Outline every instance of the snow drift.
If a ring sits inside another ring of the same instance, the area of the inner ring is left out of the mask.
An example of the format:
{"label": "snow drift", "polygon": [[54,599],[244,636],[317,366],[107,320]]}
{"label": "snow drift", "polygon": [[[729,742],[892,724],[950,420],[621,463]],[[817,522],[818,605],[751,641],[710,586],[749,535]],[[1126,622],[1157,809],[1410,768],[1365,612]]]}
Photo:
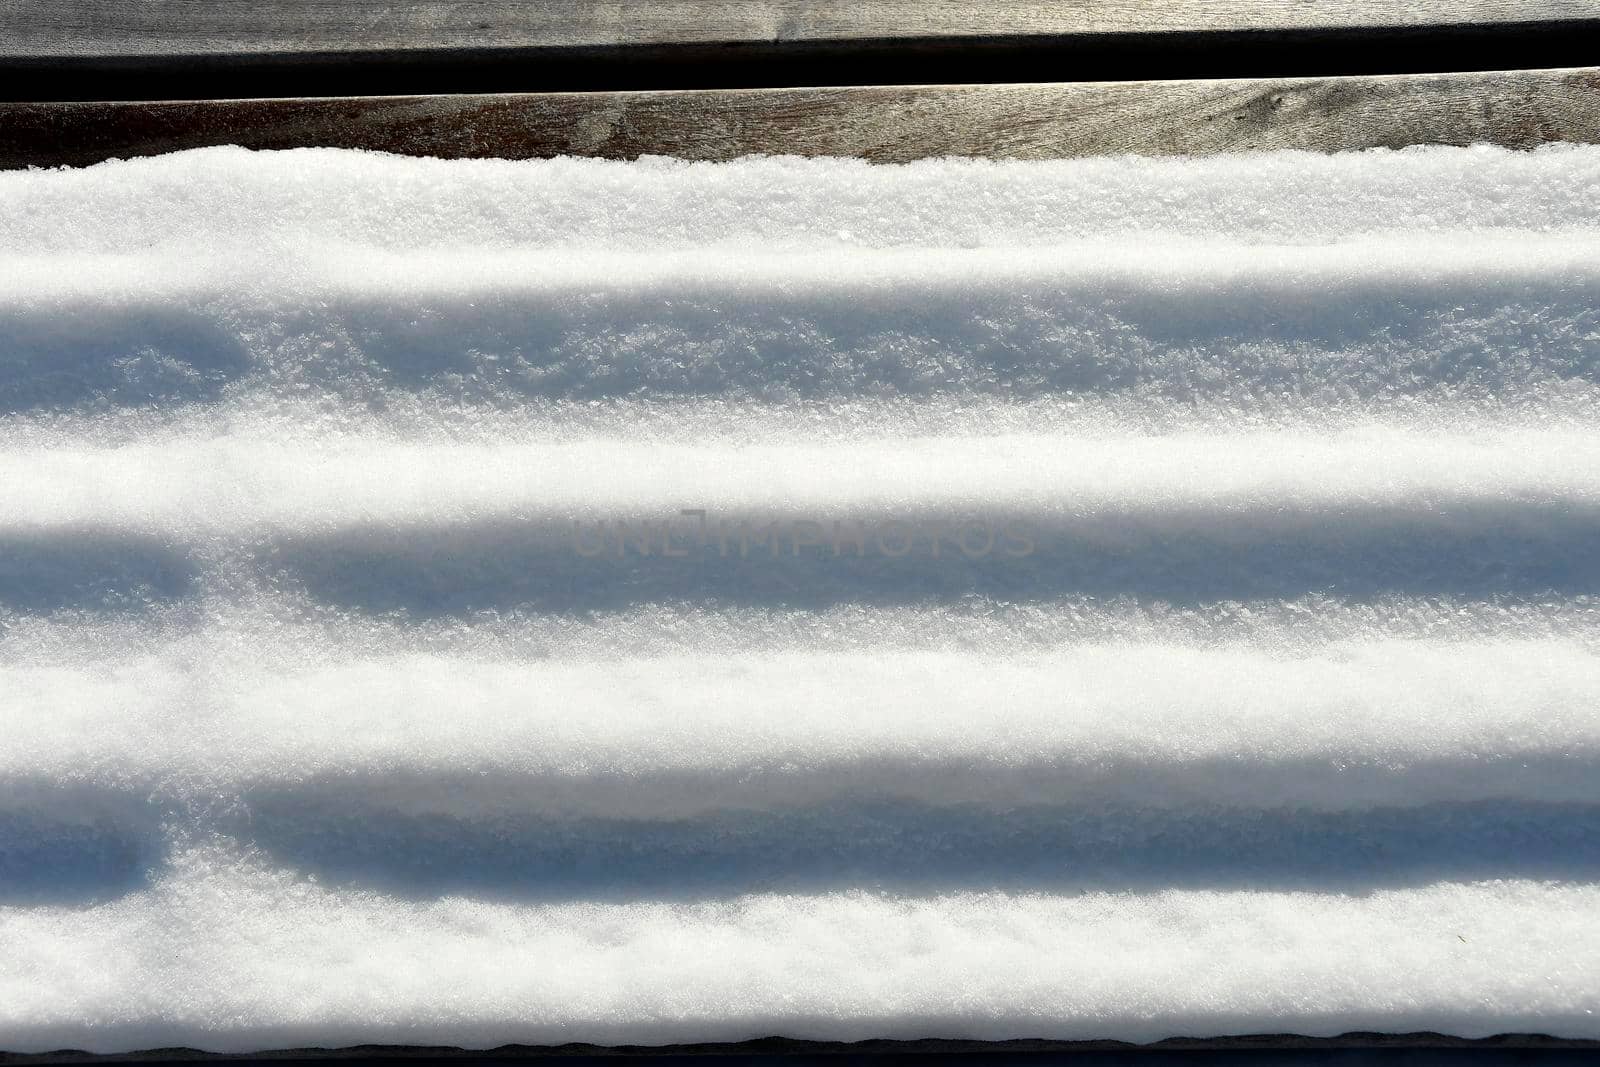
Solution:
{"label": "snow drift", "polygon": [[1379,1029],[1599,1037],[1600,772],[1600,149],[1556,147],[1071,162],[437,162],[328,151],[209,150],[70,171],[0,174],[0,1047],[9,1050],[731,1040],[763,1036],[1124,1038]]}

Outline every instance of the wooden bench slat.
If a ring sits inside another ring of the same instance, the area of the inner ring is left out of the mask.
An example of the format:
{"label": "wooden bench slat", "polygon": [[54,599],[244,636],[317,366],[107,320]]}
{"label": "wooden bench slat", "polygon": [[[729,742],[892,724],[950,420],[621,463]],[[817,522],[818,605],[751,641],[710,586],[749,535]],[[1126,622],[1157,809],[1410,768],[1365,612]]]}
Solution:
{"label": "wooden bench slat", "polygon": [[429,156],[531,158],[564,155],[630,158],[651,153],[714,161],[750,154],[839,155],[890,163],[949,155],[1001,158],[1045,158],[1111,154],[1204,154],[1263,149],[1337,150],[1483,142],[1521,149],[1555,141],[1600,142],[1600,69],[1374,77],[755,90],[518,94],[137,103],[0,104],[0,166],[83,164],[209,145],[238,144],[256,148],[330,146]]}
{"label": "wooden bench slat", "polygon": [[408,0],[398,3],[336,0],[0,0],[0,58],[250,54],[483,48],[585,48],[664,44],[1023,37],[1526,23],[1600,18],[1600,0],[1205,0],[1020,0],[974,3],[969,0],[804,0]]}

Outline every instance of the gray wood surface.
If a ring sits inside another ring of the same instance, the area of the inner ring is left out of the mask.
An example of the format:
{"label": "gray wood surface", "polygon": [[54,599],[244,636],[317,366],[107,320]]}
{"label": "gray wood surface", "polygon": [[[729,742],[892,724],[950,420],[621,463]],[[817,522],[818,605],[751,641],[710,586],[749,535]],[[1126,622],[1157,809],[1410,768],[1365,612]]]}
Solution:
{"label": "gray wood surface", "polygon": [[1553,141],[1600,142],[1600,69],[1344,78],[602,93],[572,93],[138,103],[0,104],[0,166],[83,164],[208,145],[237,144],[258,148],[329,146],[446,157],[547,157],[561,155],[630,158],[649,153],[718,161],[752,153],[855,156],[886,163],[949,155],[1001,158],[1044,158],[1110,154],[1199,154],[1293,148],[1321,151],[1483,142],[1523,149]]}
{"label": "gray wood surface", "polygon": [[646,43],[773,42],[952,37],[1025,37],[1094,34],[1450,25],[1600,18],[1600,0],[401,0],[0,0],[0,57],[126,56],[496,48],[593,48]]}

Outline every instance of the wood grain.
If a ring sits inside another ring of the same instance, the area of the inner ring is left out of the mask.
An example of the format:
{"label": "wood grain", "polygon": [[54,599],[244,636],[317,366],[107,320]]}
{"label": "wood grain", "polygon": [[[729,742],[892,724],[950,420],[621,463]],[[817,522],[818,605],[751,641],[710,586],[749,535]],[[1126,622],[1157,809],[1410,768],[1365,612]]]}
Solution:
{"label": "wood grain", "polygon": [[1011,0],[647,0],[407,0],[398,3],[355,0],[0,0],[0,57],[116,56],[502,48],[585,48],[656,44],[1023,37],[1514,23],[1600,19],[1600,0]]}
{"label": "wood grain", "polygon": [[623,159],[656,154],[719,161],[749,154],[840,155],[891,163],[945,155],[1029,159],[1111,154],[1203,154],[1270,149],[1341,150],[1482,142],[1522,149],[1557,141],[1600,143],[1600,67],[1567,70],[1379,77],[676,92],[572,93],[140,103],[0,104],[0,167],[76,165],[210,145],[238,144],[254,148],[329,146],[451,158],[586,156]]}

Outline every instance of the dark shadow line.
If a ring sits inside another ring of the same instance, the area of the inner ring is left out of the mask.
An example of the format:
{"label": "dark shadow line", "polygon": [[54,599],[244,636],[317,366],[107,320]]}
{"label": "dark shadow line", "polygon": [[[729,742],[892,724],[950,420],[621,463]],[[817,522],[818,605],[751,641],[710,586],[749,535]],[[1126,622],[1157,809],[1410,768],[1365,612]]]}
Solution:
{"label": "dark shadow line", "polygon": [[101,903],[147,888],[151,875],[165,860],[160,811],[143,792],[68,785],[48,780],[18,780],[0,781],[0,907],[37,905],[78,906]]}
{"label": "dark shadow line", "polygon": [[104,612],[145,610],[153,604],[175,602],[194,594],[198,580],[198,567],[185,548],[153,536],[75,526],[28,533],[0,533],[0,607],[32,614],[47,614],[64,610]]}
{"label": "dark shadow line", "polygon": [[210,1062],[283,1067],[297,1063],[344,1061],[371,1067],[424,1067],[431,1064],[491,1064],[526,1061],[575,1065],[592,1063],[596,1057],[642,1057],[664,1067],[975,1067],[979,1064],[1018,1067],[1266,1067],[1465,1067],[1576,1067],[1593,1063],[1600,1041],[1529,1033],[1504,1033],[1481,1038],[1463,1038],[1435,1032],[1384,1033],[1355,1031],[1328,1037],[1259,1033],[1200,1038],[1177,1037],[1142,1045],[1113,1040],[1018,1039],[989,1041],[953,1039],[834,1041],[801,1040],[775,1036],[744,1041],[604,1046],[577,1042],[550,1046],[510,1045],[483,1050],[436,1046],[361,1045],[342,1048],[297,1048],[244,1053],[213,1053],[191,1048],[167,1048],[99,1055],[69,1049],[35,1054],[0,1053],[0,1065],[38,1067],[67,1064],[138,1063],[153,1067]]}
{"label": "dark shadow line", "polygon": [[1361,75],[1553,68],[1591,65],[1600,51],[1600,18],[1522,22],[1390,27],[1356,27],[825,40],[698,42],[566,47],[522,46],[269,52],[244,49],[224,54],[0,56],[0,99],[11,101],[210,99],[646,89],[760,88]]}
{"label": "dark shadow line", "polygon": [[[794,517],[728,514],[725,542],[691,545],[681,559],[643,553],[623,543],[614,522],[602,531],[598,521],[493,519],[449,525],[360,525],[313,536],[293,535],[260,547],[258,565],[299,586],[314,600],[352,610],[427,618],[516,609],[579,614],[656,603],[763,605],[810,610],[845,603],[884,606],[945,602],[974,596],[1029,603],[1069,596],[1130,596],[1179,605],[1324,594],[1358,602],[1392,595],[1563,596],[1600,591],[1600,512],[1586,506],[1498,501],[1468,501],[1425,509],[1371,506],[1324,510],[1290,507],[1252,509],[1247,523],[1225,504],[1143,512],[1131,509],[1083,516],[994,512],[923,515],[829,514],[803,517],[828,532],[832,520],[869,531],[864,555],[841,539],[841,555],[829,547],[756,540],[776,520],[779,539],[795,534]],[[994,548],[975,559],[945,541],[934,557],[935,519],[953,529],[972,520],[995,535]],[[634,531],[675,517],[614,516]],[[917,525],[904,555],[886,555],[906,547],[894,522]]]}
{"label": "dark shadow line", "polygon": [[471,818],[413,815],[364,807],[354,796],[312,791],[255,795],[249,816],[227,824],[226,831],[320,881],[416,899],[465,894],[478,899],[612,902],[727,899],[755,892],[822,892],[851,888],[915,895],[954,892],[1153,892],[1174,889],[1369,892],[1393,887],[1514,877],[1558,881],[1600,882],[1600,805],[1494,800],[1336,811],[1202,807],[1142,810],[1094,805],[1030,807],[1005,811],[887,801],[794,810],[725,812],[674,821],[584,817],[563,819],[530,812]]}

